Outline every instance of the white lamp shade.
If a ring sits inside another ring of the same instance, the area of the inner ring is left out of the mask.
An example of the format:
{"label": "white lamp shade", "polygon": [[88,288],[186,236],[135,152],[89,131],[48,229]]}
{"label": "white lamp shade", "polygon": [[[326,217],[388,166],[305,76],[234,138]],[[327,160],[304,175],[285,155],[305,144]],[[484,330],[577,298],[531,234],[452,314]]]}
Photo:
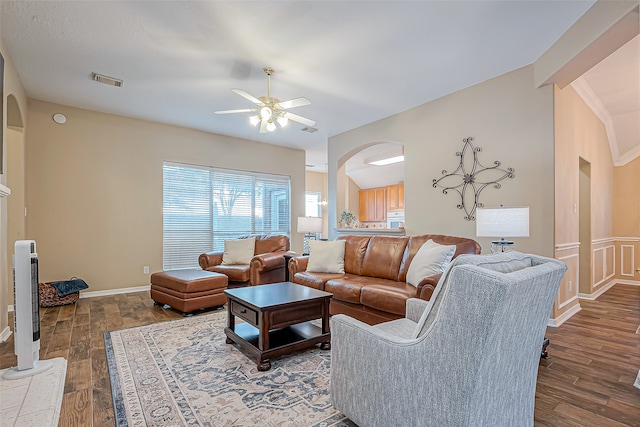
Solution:
{"label": "white lamp shade", "polygon": [[476,236],[481,237],[529,237],[529,207],[504,207],[500,208],[494,208],[478,209],[476,212]]}
{"label": "white lamp shade", "polygon": [[297,222],[297,233],[318,233],[322,232],[322,217],[298,217]]}

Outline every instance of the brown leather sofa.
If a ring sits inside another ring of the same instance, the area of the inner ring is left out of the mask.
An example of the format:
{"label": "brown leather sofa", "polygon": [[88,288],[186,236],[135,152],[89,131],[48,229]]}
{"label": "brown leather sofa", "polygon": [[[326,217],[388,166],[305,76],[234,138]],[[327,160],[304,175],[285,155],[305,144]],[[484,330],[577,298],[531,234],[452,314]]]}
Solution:
{"label": "brown leather sofa", "polygon": [[415,287],[405,282],[410,263],[421,246],[430,239],[439,244],[458,246],[453,258],[461,254],[479,254],[482,248],[475,240],[459,237],[439,235],[399,236],[369,236],[349,235],[338,237],[338,240],[345,240],[344,274],[320,273],[306,271],[309,256],[295,257],[291,259],[288,266],[291,281],[300,284],[333,293],[333,297],[330,304],[330,314],[346,314],[369,324],[375,324],[404,317],[406,310],[406,300],[410,298],[419,298],[429,300],[442,274],[426,277]]}
{"label": "brown leather sofa", "polygon": [[212,252],[201,254],[198,260],[202,270],[225,274],[228,278],[228,288],[258,285],[285,281],[285,265],[283,255],[295,253],[290,251],[290,241],[289,237],[282,235],[271,236],[263,235],[243,237],[256,237],[254,255],[249,265],[228,265],[222,264],[223,252]]}

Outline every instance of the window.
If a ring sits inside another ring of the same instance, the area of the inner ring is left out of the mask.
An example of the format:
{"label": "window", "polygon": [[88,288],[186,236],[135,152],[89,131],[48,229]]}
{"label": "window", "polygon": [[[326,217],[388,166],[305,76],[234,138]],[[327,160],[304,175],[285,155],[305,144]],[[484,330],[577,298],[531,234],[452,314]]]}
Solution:
{"label": "window", "polygon": [[290,177],[214,168],[185,165],[165,162],[163,166],[163,269],[198,268],[198,255],[205,252],[224,250],[224,241],[248,235],[262,234],[271,235],[290,235]]}
{"label": "window", "polygon": [[307,191],[305,195],[305,216],[310,217],[321,217],[321,193],[317,192],[313,192]]}

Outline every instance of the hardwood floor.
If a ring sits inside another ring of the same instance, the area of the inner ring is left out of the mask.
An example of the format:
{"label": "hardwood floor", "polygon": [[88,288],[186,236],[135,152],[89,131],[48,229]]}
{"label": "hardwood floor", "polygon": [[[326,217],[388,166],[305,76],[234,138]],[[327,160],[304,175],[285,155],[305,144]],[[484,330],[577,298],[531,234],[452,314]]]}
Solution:
{"label": "hardwood floor", "polygon": [[617,284],[594,301],[580,300],[582,310],[558,328],[548,328],[547,335],[551,342],[549,349],[550,359],[541,361],[539,368],[535,417],[537,426],[640,426],[640,390],[632,386],[640,367],[640,287]]}
{"label": "hardwood floor", "polygon": [[[551,340],[548,350],[551,358],[540,362],[536,399],[535,426],[640,426],[640,390],[631,386],[640,367],[640,335],[637,330],[640,324],[640,286],[616,285],[595,301],[581,301],[582,310],[558,328],[548,328],[546,336]],[[146,292],[81,299],[74,305],[41,309],[41,359],[64,357],[69,361],[59,426],[111,426],[115,424],[109,379],[102,332],[180,318],[180,313],[154,305]],[[13,338],[0,345],[0,368],[15,366],[17,362],[13,352]]]}

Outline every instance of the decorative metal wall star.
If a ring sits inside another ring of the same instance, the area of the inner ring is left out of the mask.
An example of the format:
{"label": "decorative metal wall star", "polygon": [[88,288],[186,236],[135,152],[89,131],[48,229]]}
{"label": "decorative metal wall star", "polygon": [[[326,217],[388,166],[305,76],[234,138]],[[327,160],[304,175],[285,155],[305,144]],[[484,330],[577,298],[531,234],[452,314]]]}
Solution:
{"label": "decorative metal wall star", "polygon": [[[460,156],[460,162],[457,168],[451,174],[445,170],[441,171],[444,176],[438,179],[433,179],[433,188],[441,187],[444,194],[448,194],[448,190],[454,190],[461,196],[461,201],[456,208],[464,210],[466,215],[464,219],[470,221],[475,220],[475,210],[484,206],[479,200],[482,190],[488,186],[492,186],[497,189],[502,188],[499,182],[507,178],[514,178],[514,168],[501,169],[498,167],[502,164],[498,161],[493,162],[494,166],[490,167],[483,166],[478,159],[478,153],[482,151],[481,147],[476,147],[472,144],[473,136],[463,139],[464,145],[462,151],[456,152],[456,156]],[[468,166],[465,162],[465,154],[471,151],[473,158],[473,164]],[[496,172],[500,174],[497,179],[489,180],[492,176],[497,176]],[[451,185],[444,185],[452,181]]]}

